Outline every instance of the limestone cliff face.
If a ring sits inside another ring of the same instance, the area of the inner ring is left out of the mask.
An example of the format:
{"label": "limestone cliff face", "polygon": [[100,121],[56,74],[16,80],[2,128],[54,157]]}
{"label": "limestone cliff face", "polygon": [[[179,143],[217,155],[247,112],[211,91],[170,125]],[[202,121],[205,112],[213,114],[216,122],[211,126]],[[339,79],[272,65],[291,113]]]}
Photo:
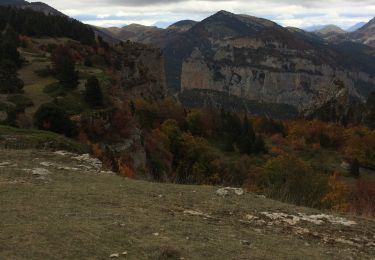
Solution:
{"label": "limestone cliff face", "polygon": [[240,38],[214,42],[211,54],[205,56],[202,50],[195,48],[189,57],[183,60],[181,74],[181,90],[200,89],[219,91],[251,100],[270,103],[280,103],[292,105],[302,110],[312,107],[331,99],[344,88],[352,96],[361,100],[365,99],[364,95],[356,88],[358,82],[364,82],[375,91],[375,77],[367,73],[348,70],[335,67],[328,63],[316,61],[314,52],[295,50],[284,47],[282,43],[272,42],[276,47],[272,49],[267,49],[267,43],[254,39]]}
{"label": "limestone cliff face", "polygon": [[118,56],[114,58],[114,63],[117,63],[118,71],[115,72],[114,79],[119,83],[114,85],[113,96],[116,99],[127,100],[141,97],[149,99],[156,100],[163,98],[166,94],[166,83],[164,65],[164,58],[160,49],[141,44],[129,43],[125,43],[121,53]]}

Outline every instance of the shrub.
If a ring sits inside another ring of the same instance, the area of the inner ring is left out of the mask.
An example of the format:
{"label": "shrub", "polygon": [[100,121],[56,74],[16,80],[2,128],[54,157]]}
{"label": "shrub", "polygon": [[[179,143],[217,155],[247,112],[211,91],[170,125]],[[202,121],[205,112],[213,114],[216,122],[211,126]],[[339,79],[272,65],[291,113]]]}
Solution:
{"label": "shrub", "polygon": [[350,197],[350,211],[354,213],[359,215],[370,216],[374,216],[375,214],[375,181],[357,181],[357,182],[352,191]]}
{"label": "shrub", "polygon": [[46,130],[66,135],[66,136],[71,137],[75,136],[77,134],[77,130],[75,125],[69,118],[64,110],[60,108],[53,104],[43,104],[37,111],[34,116],[34,123],[37,128],[42,130]]}

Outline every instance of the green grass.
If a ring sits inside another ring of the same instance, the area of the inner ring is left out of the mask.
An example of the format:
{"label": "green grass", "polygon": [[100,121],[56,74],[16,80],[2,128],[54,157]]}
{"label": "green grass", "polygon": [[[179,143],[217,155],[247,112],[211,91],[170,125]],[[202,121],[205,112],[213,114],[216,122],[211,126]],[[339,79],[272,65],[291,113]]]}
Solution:
{"label": "green grass", "polygon": [[88,109],[88,105],[83,101],[82,96],[82,95],[77,93],[71,92],[72,93],[67,93],[66,96],[56,98],[54,102],[57,105],[61,108],[65,110],[68,114],[73,115],[79,114],[83,112],[87,109]]}
{"label": "green grass", "polygon": [[[369,259],[375,254],[374,248],[366,246],[360,248],[335,242],[324,243],[318,235],[322,234],[347,239],[366,236],[372,239],[375,232],[375,221],[344,216],[355,220],[360,224],[350,227],[330,224],[316,225],[305,223],[290,226],[282,224],[260,225],[245,220],[246,214],[257,215],[262,211],[293,213],[320,214],[315,210],[301,208],[271,200],[259,198],[252,194],[246,194],[242,196],[232,195],[223,198],[214,194],[217,188],[205,186],[187,186],[136,181],[106,174],[98,175],[93,172],[59,170],[52,167],[47,167],[51,172],[49,182],[37,180],[30,174],[22,169],[41,168],[40,162],[50,162],[75,168],[79,163],[67,156],[63,157],[51,153],[33,150],[2,150],[2,161],[18,164],[14,167],[0,168],[0,259],[108,259],[111,254],[127,251],[127,256],[118,259],[183,259]],[[293,232],[296,227],[308,228],[317,235],[298,235]],[[194,210],[209,214],[211,218],[186,214],[184,210]]]}
{"label": "green grass", "polygon": [[88,149],[83,145],[73,140],[57,134],[51,132],[36,130],[15,128],[13,127],[0,125],[0,147],[6,148],[27,149],[33,148],[38,149],[65,150],[76,152],[84,152]]}

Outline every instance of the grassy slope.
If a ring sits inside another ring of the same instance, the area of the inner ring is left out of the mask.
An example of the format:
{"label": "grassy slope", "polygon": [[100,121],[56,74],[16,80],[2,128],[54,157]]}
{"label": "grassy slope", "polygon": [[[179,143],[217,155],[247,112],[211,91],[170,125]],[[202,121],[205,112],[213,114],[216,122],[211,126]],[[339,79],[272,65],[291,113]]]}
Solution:
{"label": "grassy slope", "polygon": [[7,126],[0,125],[0,148],[26,149],[28,148],[41,149],[64,150],[75,152],[84,152],[88,149],[83,145],[73,140],[57,134],[51,132],[36,130],[15,128]]}
{"label": "grassy slope", "polygon": [[[203,186],[185,186],[150,183],[126,179],[106,174],[97,175],[92,171],[77,171],[59,170],[52,167],[43,167],[51,171],[51,181],[36,180],[30,173],[21,169],[41,168],[40,162],[51,162],[66,166],[80,167],[78,162],[69,157],[46,152],[27,150],[3,150],[0,163],[6,161],[16,165],[0,167],[0,259],[107,259],[111,253],[128,252],[127,259],[202,259],[370,259],[375,253],[375,247],[363,246],[369,241],[375,243],[375,224],[374,220],[356,219],[359,224],[351,227],[330,224],[318,225],[303,222],[293,226],[271,221],[265,217],[266,224],[259,224],[246,220],[246,214],[256,215],[261,218],[260,211],[293,213],[302,212],[309,214],[319,213],[310,209],[300,208],[247,194],[240,196],[219,197],[215,193],[216,188]],[[340,242],[323,242],[326,236],[347,240],[366,237],[370,239],[364,244],[359,241],[359,247]],[[184,210],[194,210],[209,214],[212,218],[184,214]],[[310,233],[303,235],[298,233],[299,228],[309,228]],[[168,255],[172,258],[162,258]]]}

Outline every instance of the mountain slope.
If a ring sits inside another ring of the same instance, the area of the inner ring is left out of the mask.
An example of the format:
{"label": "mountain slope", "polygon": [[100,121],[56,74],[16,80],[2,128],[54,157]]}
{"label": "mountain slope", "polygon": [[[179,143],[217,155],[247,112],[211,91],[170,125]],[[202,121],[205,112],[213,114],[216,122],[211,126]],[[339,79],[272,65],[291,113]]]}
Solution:
{"label": "mountain slope", "polygon": [[356,58],[358,53],[362,53],[362,47],[353,46],[344,53],[338,48],[325,42],[317,37],[301,31],[282,27],[268,20],[242,15],[237,15],[222,11],[197,24],[185,33],[180,34],[174,39],[155,43],[163,48],[166,56],[166,66],[169,89],[173,94],[190,89],[213,90],[247,99],[265,103],[284,103],[302,109],[321,102],[337,94],[342,85],[348,90],[351,96],[362,99],[362,93],[355,88],[357,81],[365,81],[370,92],[375,90],[375,80],[371,77],[375,75],[374,56],[363,53],[362,57],[367,57],[369,62],[362,61]]}
{"label": "mountain slope", "polygon": [[367,23],[365,22],[360,22],[356,24],[347,29],[348,32],[353,32],[359,29],[365,25]]}
{"label": "mountain slope", "polygon": [[362,43],[370,46],[375,47],[375,18],[373,18],[373,19],[356,31],[350,34],[350,39],[352,39],[354,41]]}
{"label": "mountain slope", "polygon": [[0,6],[10,6],[22,9],[30,9],[35,11],[45,13],[43,14],[50,15],[65,16],[65,14],[64,14],[50,6],[42,2],[29,2],[22,0],[0,0]]}
{"label": "mountain slope", "polygon": [[0,173],[0,199],[1,207],[0,258],[9,259],[23,259],[32,257],[47,259],[104,259],[119,256],[128,259],[276,259],[371,259],[375,252],[374,240],[375,224],[373,220],[348,216],[333,216],[328,213],[281,203],[248,193],[237,195],[231,190],[227,196],[217,195],[217,188],[204,186],[191,186],[151,183],[118,177],[101,169],[100,163],[86,155],[80,156],[64,152],[54,152],[35,150],[1,150],[2,154]]}

